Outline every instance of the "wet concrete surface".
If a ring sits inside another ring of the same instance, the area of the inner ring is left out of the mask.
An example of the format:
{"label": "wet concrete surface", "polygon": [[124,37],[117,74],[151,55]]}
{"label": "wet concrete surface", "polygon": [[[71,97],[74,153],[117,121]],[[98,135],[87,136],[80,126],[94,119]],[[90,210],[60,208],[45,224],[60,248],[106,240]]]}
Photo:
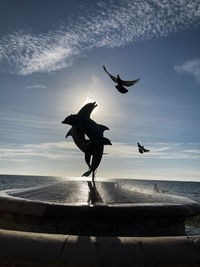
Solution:
{"label": "wet concrete surface", "polygon": [[89,181],[67,181],[53,184],[46,186],[31,189],[21,190],[16,190],[8,191],[8,194],[12,196],[26,199],[33,200],[49,202],[67,204],[73,203],[80,204],[85,204],[90,202],[94,203],[109,204],[145,204],[152,203],[156,204],[163,203],[167,204],[168,203],[177,203],[181,204],[186,202],[190,202],[190,200],[185,198],[172,196],[161,193],[155,193],[150,191],[149,193],[145,192],[134,191],[134,188],[129,189],[125,189],[117,183],[113,182],[95,182],[95,184]]}

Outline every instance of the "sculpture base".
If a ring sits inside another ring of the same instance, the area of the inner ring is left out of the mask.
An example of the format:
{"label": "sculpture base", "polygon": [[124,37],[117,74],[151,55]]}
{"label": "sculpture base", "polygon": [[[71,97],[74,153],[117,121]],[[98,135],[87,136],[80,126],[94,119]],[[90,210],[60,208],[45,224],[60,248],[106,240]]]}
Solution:
{"label": "sculpture base", "polygon": [[157,193],[146,193],[125,189],[115,182],[96,182],[95,184],[88,181],[67,181],[46,186],[20,190],[9,190],[1,194],[0,209],[0,228],[24,231],[79,235],[112,236],[160,236],[185,235],[185,228],[184,223],[187,218],[200,214],[200,204],[186,198]]}

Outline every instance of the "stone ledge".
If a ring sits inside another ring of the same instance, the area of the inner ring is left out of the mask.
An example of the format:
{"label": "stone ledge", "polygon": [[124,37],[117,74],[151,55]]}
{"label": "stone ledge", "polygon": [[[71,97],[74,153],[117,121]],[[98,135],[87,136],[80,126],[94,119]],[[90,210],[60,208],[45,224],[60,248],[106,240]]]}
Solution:
{"label": "stone ledge", "polygon": [[[200,214],[200,203],[195,202],[185,198],[173,196],[165,196],[166,202],[146,203],[114,203],[112,204],[103,202],[91,205],[80,203],[62,203],[47,202],[40,200],[27,199],[19,196],[25,194],[27,197],[33,194],[39,198],[42,194],[43,198],[48,192],[51,196],[52,191],[58,195],[59,190],[64,185],[61,183],[56,185],[56,191],[54,185],[32,189],[12,190],[0,193],[0,228],[10,230],[60,234],[88,235],[103,236],[157,236],[184,235],[185,231],[184,224],[186,218]],[[156,195],[155,197],[156,201],[164,197]],[[144,195],[144,199],[148,199],[148,196]]]}
{"label": "stone ledge", "polygon": [[12,266],[19,267],[61,266],[59,267],[70,266],[136,266],[140,267],[145,266],[200,266],[200,236],[164,237],[150,237],[146,238],[122,237],[107,237],[60,235],[44,234],[23,232],[0,230],[0,260],[1,266],[10,267]]}
{"label": "stone ledge", "polygon": [[125,203],[121,204],[89,205],[82,204],[54,203],[39,201],[23,199],[16,197],[10,196],[5,194],[4,196],[0,196],[0,212],[7,212],[20,214],[37,216],[54,217],[81,218],[100,218],[104,217],[113,218],[141,218],[160,217],[178,217],[176,216],[188,217],[198,215],[200,214],[200,203],[193,201],[188,200],[188,203],[178,203],[178,197],[177,200],[177,204],[173,203],[165,203],[151,204],[147,203],[141,204],[129,204]]}

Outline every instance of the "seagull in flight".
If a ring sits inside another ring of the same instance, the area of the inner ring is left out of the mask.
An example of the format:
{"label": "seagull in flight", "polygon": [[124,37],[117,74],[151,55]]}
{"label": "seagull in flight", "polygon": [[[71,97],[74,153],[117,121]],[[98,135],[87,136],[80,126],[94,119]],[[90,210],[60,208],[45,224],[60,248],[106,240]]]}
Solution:
{"label": "seagull in flight", "polygon": [[118,91],[123,94],[128,92],[128,91],[124,86],[128,87],[133,85],[139,81],[141,79],[139,78],[135,80],[129,81],[127,81],[121,80],[120,76],[118,74],[117,77],[115,77],[108,72],[105,67],[104,65],[103,67],[104,71],[106,72],[115,83],[117,83],[117,85],[115,86]]}
{"label": "seagull in flight", "polygon": [[145,147],[139,144],[141,143],[137,142],[139,153],[149,152],[150,150],[143,148]]}

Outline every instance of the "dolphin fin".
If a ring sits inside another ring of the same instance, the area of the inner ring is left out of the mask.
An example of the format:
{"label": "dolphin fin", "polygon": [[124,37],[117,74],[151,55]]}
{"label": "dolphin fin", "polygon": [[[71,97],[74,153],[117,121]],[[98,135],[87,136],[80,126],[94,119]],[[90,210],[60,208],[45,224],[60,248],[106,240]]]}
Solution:
{"label": "dolphin fin", "polygon": [[69,137],[67,136],[72,136],[71,129],[70,129],[66,135],[65,138]]}
{"label": "dolphin fin", "polygon": [[83,177],[84,176],[88,177],[92,172],[92,170],[90,170],[86,172],[81,176]]}
{"label": "dolphin fin", "polygon": [[102,131],[103,133],[105,130],[109,130],[109,128],[108,127],[104,125],[98,124],[98,125]]}
{"label": "dolphin fin", "polygon": [[112,145],[111,141],[107,138],[103,137],[102,140],[103,145]]}

